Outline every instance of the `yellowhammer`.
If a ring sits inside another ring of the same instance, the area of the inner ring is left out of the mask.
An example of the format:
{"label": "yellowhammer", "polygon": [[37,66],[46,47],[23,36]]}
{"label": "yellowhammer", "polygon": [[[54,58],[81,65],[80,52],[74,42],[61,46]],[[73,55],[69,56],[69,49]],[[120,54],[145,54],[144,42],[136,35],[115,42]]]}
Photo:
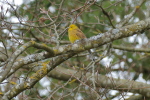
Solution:
{"label": "yellowhammer", "polygon": [[77,40],[83,39],[86,38],[86,37],[82,31],[74,24],[72,24],[69,26],[68,33],[69,39],[71,43],[73,43]]}
{"label": "yellowhammer", "polygon": [[[86,37],[82,31],[74,24],[71,24],[69,27],[68,32],[68,36],[71,43],[73,43],[77,40],[83,39],[86,38]],[[93,57],[91,57],[94,62],[94,58],[92,54],[91,56]],[[91,54],[93,53],[89,50],[87,51]]]}
{"label": "yellowhammer", "polygon": [[[78,40],[86,38],[86,37],[82,31],[74,24],[72,24],[69,26],[68,33],[69,39],[71,43],[73,43],[77,40]],[[88,51],[91,55],[91,51],[89,50]]]}

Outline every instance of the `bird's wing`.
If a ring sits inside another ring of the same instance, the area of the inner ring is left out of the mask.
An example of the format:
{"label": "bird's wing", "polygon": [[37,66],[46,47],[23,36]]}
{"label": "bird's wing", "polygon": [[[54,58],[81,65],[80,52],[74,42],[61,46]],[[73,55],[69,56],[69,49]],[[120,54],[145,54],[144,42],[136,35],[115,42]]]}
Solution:
{"label": "bird's wing", "polygon": [[83,32],[79,29],[77,29],[77,31],[76,35],[81,38],[81,39],[86,38],[86,37]]}

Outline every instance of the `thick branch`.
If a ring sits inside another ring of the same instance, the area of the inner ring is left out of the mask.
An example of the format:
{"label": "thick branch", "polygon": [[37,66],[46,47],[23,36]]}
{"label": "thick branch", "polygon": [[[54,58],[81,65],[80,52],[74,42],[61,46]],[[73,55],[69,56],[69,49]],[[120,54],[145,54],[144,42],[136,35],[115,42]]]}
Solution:
{"label": "thick branch", "polygon": [[146,48],[136,48],[123,46],[112,45],[112,48],[122,50],[133,52],[141,52],[150,53],[150,49]]}
{"label": "thick branch", "polygon": [[[96,82],[95,83],[97,87],[107,88],[110,89],[122,91],[137,93],[144,95],[142,96],[150,97],[150,84],[142,83],[143,82],[138,82],[130,80],[122,79],[118,79],[98,74],[94,74],[96,75],[94,76],[96,80],[95,80]],[[72,77],[73,77],[78,80],[80,79],[81,80],[80,78],[83,77],[83,72],[73,70],[64,68],[62,67],[58,67],[56,68],[48,74],[51,77],[62,80],[66,81],[70,79]],[[92,75],[92,73],[87,72],[84,77],[85,78],[83,79],[87,81],[86,82],[85,84],[89,85],[93,83],[92,79],[89,79],[89,77],[93,76]],[[88,78],[88,79],[84,79],[87,78]],[[78,82],[80,81],[75,81]]]}
{"label": "thick branch", "polygon": [[41,53],[29,55],[28,56],[17,60],[12,67],[11,71],[8,73],[6,78],[7,78],[14,73],[20,68],[24,65],[25,65],[36,62],[42,60],[43,60],[49,57],[49,53],[45,52],[43,52]]}
{"label": "thick branch", "polygon": [[35,73],[29,78],[23,82],[13,87],[11,90],[4,94],[4,95],[1,100],[9,100],[16,96],[23,91],[27,89],[29,89],[33,87],[38,81],[46,75],[53,69],[58,65],[65,61],[71,57],[75,55],[75,53],[70,53],[68,54],[59,56],[53,59],[51,60],[53,61],[43,63],[42,65],[43,67],[39,70],[35,72],[37,73]]}

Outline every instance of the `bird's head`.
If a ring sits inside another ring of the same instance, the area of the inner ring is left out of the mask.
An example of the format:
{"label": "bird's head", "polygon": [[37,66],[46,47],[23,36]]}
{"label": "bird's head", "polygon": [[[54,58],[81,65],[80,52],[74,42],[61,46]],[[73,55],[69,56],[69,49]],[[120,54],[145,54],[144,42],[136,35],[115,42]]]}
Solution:
{"label": "bird's head", "polygon": [[70,25],[68,30],[70,30],[70,31],[75,29],[79,29],[78,28],[75,24],[72,24]]}

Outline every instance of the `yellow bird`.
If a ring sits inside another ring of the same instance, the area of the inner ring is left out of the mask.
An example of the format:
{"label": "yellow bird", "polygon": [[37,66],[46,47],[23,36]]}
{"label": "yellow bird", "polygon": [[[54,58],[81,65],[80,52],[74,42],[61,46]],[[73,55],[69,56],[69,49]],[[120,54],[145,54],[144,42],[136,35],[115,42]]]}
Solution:
{"label": "yellow bird", "polygon": [[[68,36],[71,43],[73,43],[77,40],[83,39],[86,38],[86,37],[82,31],[74,24],[71,24],[69,27],[68,32]],[[89,50],[88,51],[91,55],[92,52]]]}
{"label": "yellow bird", "polygon": [[73,43],[77,40],[83,39],[86,38],[86,37],[82,31],[74,24],[71,24],[69,27],[68,32],[68,36],[71,43]]}

